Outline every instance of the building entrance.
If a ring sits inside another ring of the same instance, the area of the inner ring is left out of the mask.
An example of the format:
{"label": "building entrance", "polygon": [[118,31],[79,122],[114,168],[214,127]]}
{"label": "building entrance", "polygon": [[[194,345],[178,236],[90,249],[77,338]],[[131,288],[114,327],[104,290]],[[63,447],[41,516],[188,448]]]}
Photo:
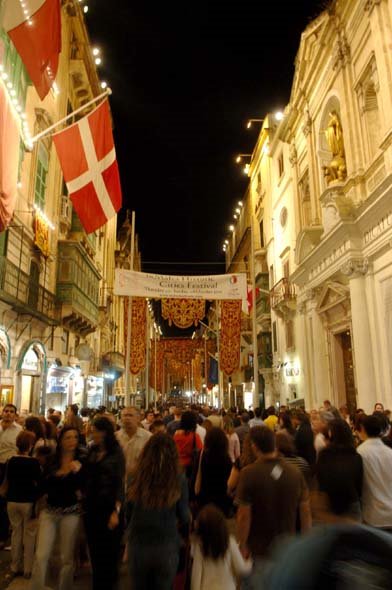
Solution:
{"label": "building entrance", "polygon": [[337,368],[340,373],[338,376],[338,382],[343,391],[339,391],[340,403],[344,403],[348,408],[351,415],[354,412],[357,404],[356,399],[356,393],[354,369],[353,354],[352,347],[351,334],[351,330],[346,330],[335,335],[337,347],[337,359]]}

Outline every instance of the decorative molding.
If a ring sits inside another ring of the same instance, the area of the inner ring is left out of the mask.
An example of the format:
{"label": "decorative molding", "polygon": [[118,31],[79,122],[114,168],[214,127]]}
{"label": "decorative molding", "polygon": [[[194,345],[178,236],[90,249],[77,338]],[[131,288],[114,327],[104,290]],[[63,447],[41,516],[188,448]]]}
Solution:
{"label": "decorative molding", "polygon": [[357,259],[350,259],[342,266],[341,271],[344,275],[350,278],[357,278],[366,275],[369,269],[369,262],[367,258],[359,258]]}
{"label": "decorative molding", "polygon": [[293,167],[297,164],[298,160],[298,156],[296,147],[294,141],[292,141],[291,145],[290,143],[289,154],[289,160],[292,167]]}
{"label": "decorative molding", "polygon": [[311,133],[312,127],[312,119],[310,115],[308,107],[307,106],[305,111],[304,118],[304,123],[302,129],[304,136],[307,137]]}
{"label": "decorative molding", "polygon": [[381,2],[381,0],[367,0],[367,1],[364,8],[365,12],[369,12],[369,16],[373,10],[375,6],[379,5]]}
{"label": "decorative molding", "polygon": [[337,36],[337,41],[335,45],[332,57],[333,63],[333,69],[336,70],[346,66],[351,60],[351,54],[350,47],[347,40],[345,33],[342,31],[338,31]]}

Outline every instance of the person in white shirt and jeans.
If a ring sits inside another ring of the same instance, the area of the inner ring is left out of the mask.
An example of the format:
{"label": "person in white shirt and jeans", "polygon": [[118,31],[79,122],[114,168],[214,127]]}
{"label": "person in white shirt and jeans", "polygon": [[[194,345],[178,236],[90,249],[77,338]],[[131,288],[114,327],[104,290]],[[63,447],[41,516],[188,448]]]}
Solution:
{"label": "person in white shirt and jeans", "polygon": [[[17,409],[13,404],[6,404],[3,409],[1,422],[0,423],[0,484],[2,483],[5,475],[7,460],[17,453],[16,438],[23,428],[15,422]],[[9,522],[6,509],[6,503],[5,499],[0,497],[0,548],[3,548],[8,537],[9,533]]]}
{"label": "person in white shirt and jeans", "polygon": [[361,421],[358,433],[361,440],[363,441],[357,449],[362,458],[363,462],[364,473],[362,495],[362,512],[364,523],[375,527],[392,531],[392,449],[388,448],[381,440],[382,430],[382,425],[378,417],[374,416],[367,416]]}

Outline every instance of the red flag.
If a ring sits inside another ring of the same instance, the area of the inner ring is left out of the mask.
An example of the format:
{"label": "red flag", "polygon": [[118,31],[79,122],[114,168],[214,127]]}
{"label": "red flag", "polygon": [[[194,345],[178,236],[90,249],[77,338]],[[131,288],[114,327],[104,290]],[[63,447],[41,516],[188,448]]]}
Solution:
{"label": "red flag", "polygon": [[[251,285],[248,285],[247,296],[248,312],[249,314],[253,306],[253,289]],[[260,292],[260,290],[257,286],[256,288],[256,298],[257,298]]]}
{"label": "red flag", "polygon": [[53,85],[57,74],[59,55],[61,51],[61,23],[60,0],[5,0],[3,12],[3,27],[7,32],[20,56],[33,83],[41,100],[43,100]]}
{"label": "red flag", "polygon": [[122,200],[120,180],[111,126],[108,102],[106,99],[102,104],[81,120],[53,136],[54,142],[60,162],[65,180],[73,205],[86,232],[91,233],[103,225],[121,209]]}
{"label": "red flag", "polygon": [[6,230],[12,218],[15,207],[17,195],[18,166],[19,162],[20,126],[20,119],[12,105],[11,101],[2,80],[0,83],[0,231]]}

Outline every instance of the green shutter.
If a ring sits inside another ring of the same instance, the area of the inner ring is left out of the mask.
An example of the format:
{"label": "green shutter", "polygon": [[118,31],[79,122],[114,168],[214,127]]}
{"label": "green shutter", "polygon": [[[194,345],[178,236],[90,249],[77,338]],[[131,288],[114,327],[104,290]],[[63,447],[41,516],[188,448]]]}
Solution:
{"label": "green shutter", "polygon": [[43,211],[45,206],[45,200],[46,182],[48,170],[48,154],[46,148],[41,142],[38,147],[37,161],[35,182],[34,201],[37,206]]}

